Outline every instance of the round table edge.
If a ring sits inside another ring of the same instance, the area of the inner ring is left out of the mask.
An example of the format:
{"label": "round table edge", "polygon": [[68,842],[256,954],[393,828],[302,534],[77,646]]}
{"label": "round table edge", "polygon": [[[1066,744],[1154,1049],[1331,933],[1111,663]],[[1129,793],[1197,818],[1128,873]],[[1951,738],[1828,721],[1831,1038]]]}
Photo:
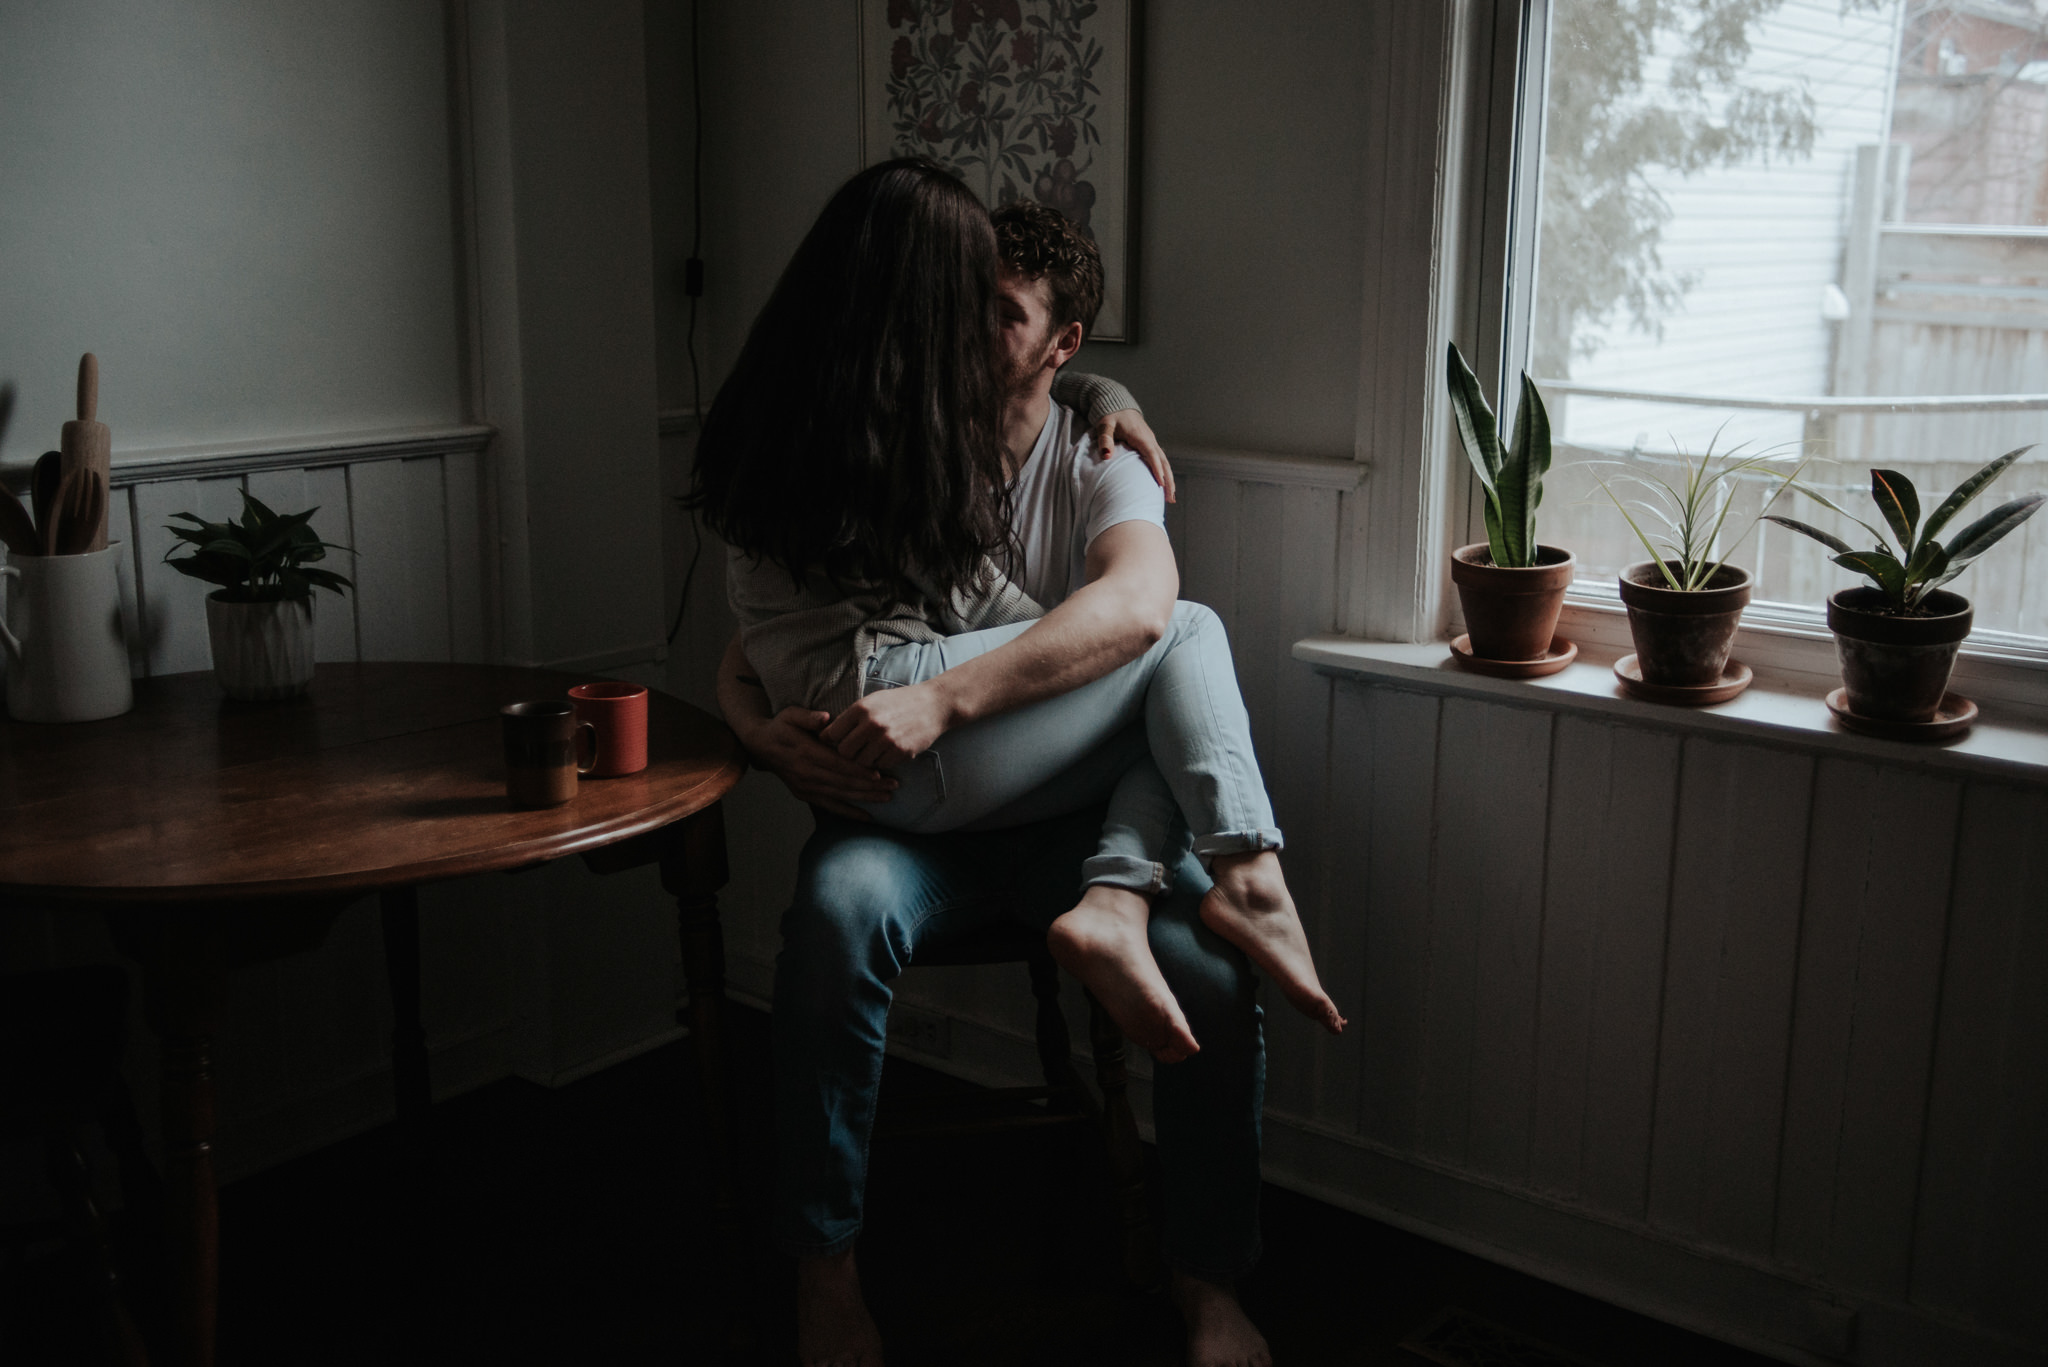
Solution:
{"label": "round table edge", "polygon": [[748,768],[735,743],[733,757],[697,785],[627,817],[562,836],[544,838],[381,869],[264,882],[151,886],[3,885],[0,894],[6,897],[93,904],[158,904],[243,901],[343,894],[365,895],[447,879],[519,869],[600,848],[655,831],[714,806],[735,788]]}

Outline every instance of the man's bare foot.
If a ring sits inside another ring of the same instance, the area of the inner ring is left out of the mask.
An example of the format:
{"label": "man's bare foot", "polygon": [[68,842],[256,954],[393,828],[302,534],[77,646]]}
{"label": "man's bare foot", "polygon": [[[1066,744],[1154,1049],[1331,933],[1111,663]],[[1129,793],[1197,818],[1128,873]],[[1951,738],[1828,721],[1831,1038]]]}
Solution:
{"label": "man's bare foot", "polygon": [[802,1367],[883,1367],[882,1341],[862,1297],[852,1249],[834,1255],[798,1259],[797,1346]]}
{"label": "man's bare foot", "polygon": [[1172,1273],[1172,1297],[1184,1317],[1187,1333],[1189,1367],[1271,1367],[1272,1359],[1266,1340],[1245,1314],[1232,1288],[1177,1272]]}
{"label": "man's bare foot", "polygon": [[1263,851],[1250,854],[1216,856],[1211,863],[1214,886],[1199,906],[1201,918],[1210,929],[1245,952],[1258,967],[1272,977],[1293,1007],[1335,1035],[1347,1024],[1318,981],[1306,935],[1281,872],[1276,852]]}
{"label": "man's bare foot", "polygon": [[1076,976],[1098,999],[1125,1035],[1162,1062],[1180,1062],[1200,1049],[1151,952],[1147,935],[1150,905],[1144,895],[1125,889],[1096,885],[1088,888],[1077,906],[1054,921],[1048,932],[1048,944],[1054,960]]}

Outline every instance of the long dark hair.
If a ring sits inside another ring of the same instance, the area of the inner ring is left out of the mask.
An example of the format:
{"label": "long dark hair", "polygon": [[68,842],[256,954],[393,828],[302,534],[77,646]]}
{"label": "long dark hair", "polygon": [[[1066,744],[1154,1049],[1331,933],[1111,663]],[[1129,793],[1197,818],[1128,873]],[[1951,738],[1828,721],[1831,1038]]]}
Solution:
{"label": "long dark hair", "polygon": [[932,161],[903,158],[864,170],[834,194],[803,241],[757,318],[702,427],[688,501],[729,544],[782,565],[796,577],[819,571],[838,583],[868,586],[913,601],[984,585],[991,557],[1005,556],[1011,543],[1001,418],[1005,389],[999,349],[996,241],[985,210],[964,186]]}

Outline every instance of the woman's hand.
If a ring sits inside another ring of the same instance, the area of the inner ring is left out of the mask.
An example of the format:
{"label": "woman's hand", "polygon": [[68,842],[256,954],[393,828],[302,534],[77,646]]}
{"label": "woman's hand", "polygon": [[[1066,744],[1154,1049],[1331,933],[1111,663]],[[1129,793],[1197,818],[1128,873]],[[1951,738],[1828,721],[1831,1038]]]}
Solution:
{"label": "woman's hand", "polygon": [[1107,415],[1092,427],[1092,444],[1096,459],[1107,460],[1114,452],[1114,448],[1119,442],[1138,453],[1164,492],[1167,503],[1176,502],[1176,487],[1172,469],[1154,434],[1137,409],[1124,409]]}
{"label": "woman's hand", "polygon": [[821,731],[822,739],[835,745],[839,755],[857,765],[884,770],[926,751],[948,728],[951,722],[950,707],[930,682],[922,684],[876,689],[842,713]]}
{"label": "woman's hand", "polygon": [[756,765],[777,777],[798,800],[853,819],[870,821],[871,815],[855,804],[886,802],[899,784],[895,779],[847,759],[818,736],[830,720],[830,713],[790,706],[748,728],[741,741]]}

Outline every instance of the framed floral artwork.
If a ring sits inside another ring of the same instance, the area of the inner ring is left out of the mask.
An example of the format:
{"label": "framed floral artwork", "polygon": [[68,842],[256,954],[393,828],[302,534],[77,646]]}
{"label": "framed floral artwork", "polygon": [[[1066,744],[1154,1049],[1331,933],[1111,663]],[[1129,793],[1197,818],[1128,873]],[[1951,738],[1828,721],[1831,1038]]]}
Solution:
{"label": "framed floral artwork", "polygon": [[1135,341],[1136,150],[1140,0],[859,0],[861,147],[863,165],[898,156],[925,155],[954,171],[992,209],[1021,198],[1032,198],[1061,212],[1095,240],[1104,261],[1104,300],[1091,340]]}

